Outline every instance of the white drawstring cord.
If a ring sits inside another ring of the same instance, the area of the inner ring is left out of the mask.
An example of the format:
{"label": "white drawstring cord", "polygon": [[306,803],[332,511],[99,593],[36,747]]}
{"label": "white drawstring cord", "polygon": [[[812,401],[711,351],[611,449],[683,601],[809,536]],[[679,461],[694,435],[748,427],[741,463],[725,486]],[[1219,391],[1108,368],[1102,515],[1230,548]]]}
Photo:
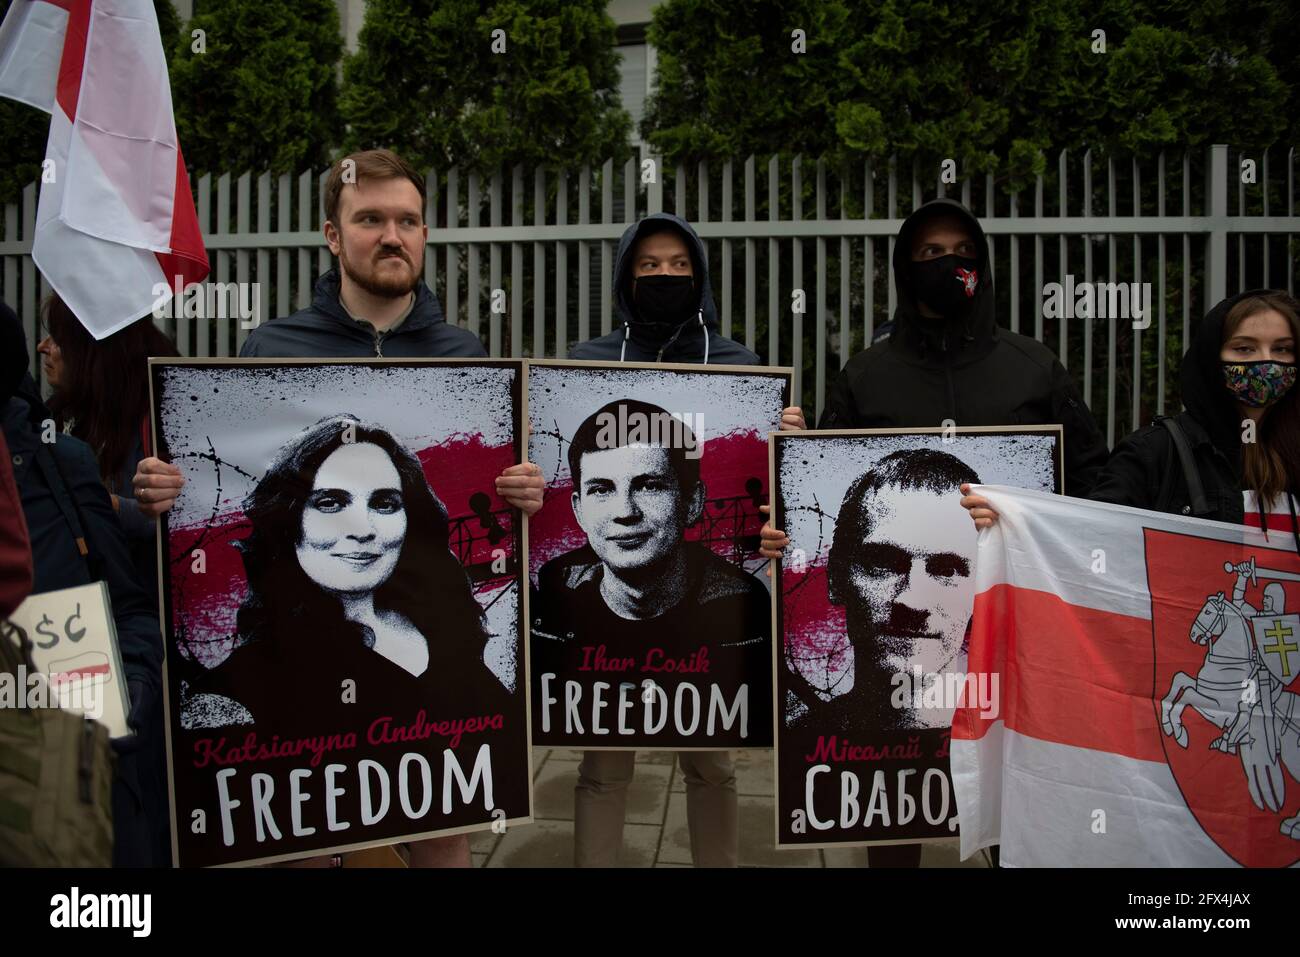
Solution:
{"label": "white drawstring cord", "polygon": [[625,322],[625,335],[621,346],[620,355],[620,362],[625,360],[626,345],[630,334],[630,328],[629,324]]}
{"label": "white drawstring cord", "polygon": [[703,364],[707,365],[709,360],[710,336],[708,328],[702,317],[702,308],[697,315],[701,326],[704,332],[705,339],[705,343]]}

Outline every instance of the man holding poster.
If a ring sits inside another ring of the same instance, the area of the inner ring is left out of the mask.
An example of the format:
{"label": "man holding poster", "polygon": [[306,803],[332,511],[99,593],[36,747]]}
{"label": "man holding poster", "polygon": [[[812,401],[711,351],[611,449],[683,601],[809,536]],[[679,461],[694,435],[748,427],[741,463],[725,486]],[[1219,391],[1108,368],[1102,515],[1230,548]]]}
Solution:
{"label": "man holding poster", "polygon": [[[608,334],[573,346],[569,358],[589,360],[755,365],[761,360],[751,349],[720,334],[708,268],[705,244],[687,221],[670,213],[654,213],[628,227],[619,241],[612,278],[618,328]],[[578,866],[613,866],[621,846],[627,791],[636,765],[633,751],[585,751],[575,792],[575,855]],[[687,787],[692,856],[697,866],[735,866],[738,858],[738,813],[733,762],[728,751],[681,751],[678,756]],[[789,406],[780,413],[780,429],[804,429],[801,409]]]}

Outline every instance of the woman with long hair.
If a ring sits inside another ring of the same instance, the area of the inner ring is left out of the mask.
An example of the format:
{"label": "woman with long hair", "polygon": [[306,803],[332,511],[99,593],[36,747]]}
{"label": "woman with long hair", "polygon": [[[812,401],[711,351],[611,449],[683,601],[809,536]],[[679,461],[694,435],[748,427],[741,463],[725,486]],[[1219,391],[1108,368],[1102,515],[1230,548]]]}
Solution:
{"label": "woman with long hair", "polygon": [[[1093,500],[1285,531],[1293,536],[1300,552],[1300,526],[1295,499],[1300,483],[1300,397],[1294,387],[1297,379],[1296,351],[1300,338],[1300,304],[1285,291],[1251,290],[1220,302],[1200,322],[1182,362],[1180,388],[1185,411],[1131,434],[1117,446],[1088,498]],[[990,525],[998,518],[985,499],[963,486],[963,503],[978,527]],[[1183,437],[1204,496],[1194,497],[1174,436]]]}
{"label": "woman with long hair", "polygon": [[367,714],[376,706],[411,720],[419,708],[433,706],[450,715],[486,714],[498,709],[505,689],[482,661],[488,635],[483,614],[464,569],[450,549],[448,512],[429,486],[419,461],[387,431],[346,414],[320,420],[285,443],[242,506],[253,530],[240,544],[249,591],[237,615],[238,647],[211,674],[206,689],[238,702],[258,724],[281,734],[320,730],[335,722],[355,723],[358,707],[340,702],[340,681],[355,681],[356,700]]}
{"label": "woman with long hair", "polygon": [[131,484],[139,461],[153,454],[150,423],[148,357],[180,355],[171,340],[146,317],[101,340],[96,340],[58,295],[51,295],[42,304],[42,323],[47,333],[38,345],[45,376],[54,392],[47,404],[59,428],[86,442],[94,450],[104,481],[129,542],[138,582],[156,601],[158,584],[155,538],[155,519],[140,512]]}

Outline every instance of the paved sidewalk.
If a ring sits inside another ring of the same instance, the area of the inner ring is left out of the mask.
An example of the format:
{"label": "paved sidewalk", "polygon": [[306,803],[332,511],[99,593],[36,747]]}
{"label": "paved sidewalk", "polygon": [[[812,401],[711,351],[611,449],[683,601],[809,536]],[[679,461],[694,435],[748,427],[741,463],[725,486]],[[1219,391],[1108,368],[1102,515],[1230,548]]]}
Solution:
{"label": "paved sidewalk", "polygon": [[[573,797],[580,751],[534,749],[535,824],[512,827],[504,835],[481,831],[470,836],[475,867],[573,867]],[[635,778],[630,788],[621,865],[631,867],[678,867],[691,865],[685,810],[684,784],[673,752],[638,752]],[[866,867],[866,848],[818,850],[778,850],[774,847],[772,751],[737,751],[735,756],[740,818],[740,865],[754,867]],[[922,867],[988,866],[981,853],[962,863],[955,840],[924,847]]]}

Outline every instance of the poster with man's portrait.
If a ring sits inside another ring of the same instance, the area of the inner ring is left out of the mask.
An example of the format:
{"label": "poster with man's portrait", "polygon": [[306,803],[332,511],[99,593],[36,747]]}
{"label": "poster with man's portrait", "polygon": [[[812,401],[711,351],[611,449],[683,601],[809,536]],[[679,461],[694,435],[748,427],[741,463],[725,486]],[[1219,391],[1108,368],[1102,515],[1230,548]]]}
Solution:
{"label": "poster with man's portrait", "polygon": [[524,536],[517,514],[495,493],[495,476],[522,458],[523,369],[510,360],[152,360],[154,426],[160,456],[180,467],[186,484],[162,525],[160,562],[166,636],[166,695],[174,861],[179,867],[277,861],[531,820],[531,802],[524,619]]}
{"label": "poster with man's portrait", "polygon": [[789,399],[790,370],[758,367],[544,362],[529,364],[529,460],[541,467],[546,484],[543,508],[529,522],[532,730],[537,744],[596,749],[715,749],[771,746],[771,592],[759,546],[767,495],[767,441]]}
{"label": "poster with man's portrait", "polygon": [[949,770],[948,748],[953,712],[962,699],[994,711],[1000,706],[995,676],[966,674],[966,657],[974,595],[976,528],[960,501],[963,483],[1003,484],[1061,493],[1064,467],[1060,426],[780,433],[772,444],[773,523],[791,539],[775,577],[775,657],[777,802],[776,845],[794,847],[906,843],[946,839],[957,835],[957,814]]}

